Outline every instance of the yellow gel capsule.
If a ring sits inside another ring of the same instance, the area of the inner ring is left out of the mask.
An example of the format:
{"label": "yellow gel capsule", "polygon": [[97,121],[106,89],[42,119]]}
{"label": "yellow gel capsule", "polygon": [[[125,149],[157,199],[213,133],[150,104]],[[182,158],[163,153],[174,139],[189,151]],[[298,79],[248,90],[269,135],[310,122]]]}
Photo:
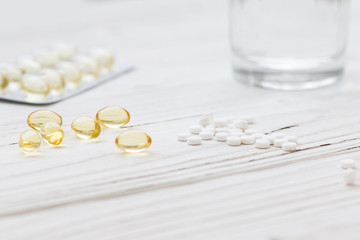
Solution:
{"label": "yellow gel capsule", "polygon": [[61,74],[57,71],[53,69],[42,69],[40,72],[41,76],[43,76],[46,81],[47,81],[49,85],[51,90],[57,91],[61,91],[64,89],[65,85],[65,81]]}
{"label": "yellow gel capsule", "polygon": [[0,90],[2,90],[6,88],[8,86],[9,82],[7,78],[5,78],[0,72]]}
{"label": "yellow gel capsule", "polygon": [[104,48],[95,48],[97,49],[92,49],[90,52],[90,56],[101,66],[99,67],[107,68],[111,68],[114,63],[114,57],[112,53],[108,50]]}
{"label": "yellow gel capsule", "polygon": [[0,67],[1,68],[0,71],[4,78],[5,78],[10,82],[19,82],[21,78],[22,74],[22,71],[17,67],[13,65],[7,65],[7,64]]}
{"label": "yellow gel capsule", "polygon": [[41,65],[37,62],[32,59],[33,58],[25,57],[20,57],[17,61],[18,66],[21,70],[24,73],[31,74],[35,74],[39,72],[41,68]]}
{"label": "yellow gel capsule", "polygon": [[115,140],[117,147],[125,152],[131,153],[135,153],[145,151],[151,144],[151,140],[150,136],[145,133],[141,131],[135,130],[131,130],[120,134]]}
{"label": "yellow gel capsule", "polygon": [[22,76],[21,81],[21,88],[26,92],[31,94],[35,94],[39,96],[46,96],[49,94],[50,90],[50,86],[46,80],[42,77],[37,75],[27,74],[26,74]]}
{"label": "yellow gel capsule", "polygon": [[119,128],[127,124],[128,123],[130,119],[130,115],[128,111],[120,107],[114,106],[110,106],[103,108],[97,112],[96,117],[100,124],[108,128]]}
{"label": "yellow gel capsule", "polygon": [[80,82],[82,78],[82,74],[80,70],[72,63],[68,62],[61,62],[56,65],[57,69],[62,76],[65,81],[68,82],[74,83],[76,84]]}
{"label": "yellow gel capsule", "polygon": [[52,122],[47,122],[42,125],[40,132],[45,142],[51,145],[58,145],[62,142],[64,137],[64,133],[61,127],[58,123]]}
{"label": "yellow gel capsule", "polygon": [[20,136],[19,142],[19,146],[24,153],[27,153],[36,152],[40,146],[42,141],[41,137],[39,133],[31,129],[24,131]]}
{"label": "yellow gel capsule", "polygon": [[78,56],[73,59],[75,64],[80,70],[84,75],[91,75],[95,76],[95,77],[99,75],[100,68],[98,63],[93,59],[91,57],[83,56]]}
{"label": "yellow gel capsule", "polygon": [[61,126],[63,121],[61,116],[55,112],[48,110],[38,110],[33,112],[28,116],[27,121],[28,125],[32,128],[38,131],[40,131],[41,128],[43,124],[49,122],[53,122],[58,124]]}
{"label": "yellow gel capsule", "polygon": [[74,132],[79,138],[84,139],[92,139],[98,137],[101,132],[101,127],[99,123],[94,119],[90,117],[79,117],[72,121],[71,127]]}

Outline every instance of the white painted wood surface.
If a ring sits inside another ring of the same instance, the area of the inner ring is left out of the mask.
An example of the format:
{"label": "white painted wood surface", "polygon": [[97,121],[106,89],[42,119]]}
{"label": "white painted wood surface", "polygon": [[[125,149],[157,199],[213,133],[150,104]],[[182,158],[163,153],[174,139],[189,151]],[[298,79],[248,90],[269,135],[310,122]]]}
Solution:
{"label": "white painted wood surface", "polygon": [[[26,116],[38,107],[12,104],[1,102],[0,137],[0,240],[21,239],[51,240],[64,239],[198,239],[337,240],[360,240],[360,179],[355,187],[346,187],[342,182],[342,170],[337,166],[340,158],[353,157],[360,161],[360,50],[359,43],[360,4],[353,0],[347,73],[343,83],[329,88],[303,92],[280,92],[249,88],[232,80],[230,69],[227,29],[227,1],[211,0],[185,0],[83,1],[77,0],[47,1],[43,0],[25,1],[14,0],[0,3],[2,9],[0,17],[1,62],[43,46],[58,38],[86,46],[110,44],[122,57],[137,62],[137,70],[116,80],[75,98],[47,107],[63,115],[66,136],[63,146],[54,149],[43,145],[38,156],[26,157],[19,150],[17,143],[19,134],[27,128]],[[256,127],[264,131],[272,131],[290,126],[282,132],[300,136],[300,151],[289,154],[277,149],[259,150],[251,146],[232,147],[213,141],[194,148],[175,140],[175,134],[197,120],[201,113],[212,111],[218,115],[240,115],[246,113],[256,116]],[[81,115],[93,116],[100,107],[114,104],[123,106],[130,111],[132,117],[130,125],[145,131],[153,138],[153,144],[147,153],[136,155],[122,154],[113,143],[118,131],[104,130],[97,142],[78,141],[70,130],[71,119]]]}

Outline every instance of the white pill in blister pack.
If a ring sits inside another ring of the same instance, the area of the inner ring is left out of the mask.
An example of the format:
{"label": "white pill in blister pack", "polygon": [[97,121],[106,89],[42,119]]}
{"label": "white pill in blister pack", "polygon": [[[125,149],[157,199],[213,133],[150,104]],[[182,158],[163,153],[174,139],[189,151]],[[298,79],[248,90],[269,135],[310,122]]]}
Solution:
{"label": "white pill in blister pack", "polygon": [[[58,44],[50,49],[45,49],[37,52],[32,56],[18,57],[14,64],[5,64],[0,65],[0,75],[6,78],[6,82],[2,83],[0,77],[0,90],[3,85],[4,87],[0,93],[0,100],[37,105],[52,104],[66,99],[79,94],[95,87],[122,74],[127,72],[133,68],[132,64],[118,61],[105,73],[99,75],[98,64],[91,56],[86,56],[87,60],[78,62],[77,50],[72,44]],[[93,77],[89,78],[84,77],[90,73],[94,73]],[[57,76],[61,74],[61,79]]]}
{"label": "white pill in blister pack", "polygon": [[31,57],[21,57],[17,59],[17,65],[24,73],[29,74],[35,74],[39,72],[41,68],[41,66],[38,62],[34,61]]}

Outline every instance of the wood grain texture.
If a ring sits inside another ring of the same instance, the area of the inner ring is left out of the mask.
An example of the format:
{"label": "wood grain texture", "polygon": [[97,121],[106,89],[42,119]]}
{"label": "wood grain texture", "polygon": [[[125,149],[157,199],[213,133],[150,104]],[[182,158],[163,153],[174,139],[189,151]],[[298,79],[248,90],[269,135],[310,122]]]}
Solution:
{"label": "wood grain texture", "polygon": [[[353,187],[344,186],[338,160],[347,156],[360,160],[360,92],[360,52],[359,43],[360,4],[353,1],[347,72],[343,82],[333,87],[303,92],[281,92],[250,88],[234,81],[231,76],[229,47],[227,35],[227,2],[214,0],[192,0],[76,1],[64,0],[57,3],[41,0],[31,2],[39,7],[35,8],[27,1],[16,1],[3,7],[7,10],[0,17],[2,62],[43,46],[55,39],[64,39],[86,47],[105,44],[112,46],[123,58],[135,61],[138,67],[135,71],[77,97],[47,107],[63,115],[65,136],[64,144],[56,149],[43,145],[38,156],[26,157],[17,148],[18,135],[27,128],[25,117],[37,107],[1,102],[0,137],[0,239],[74,240],[85,239],[205,239],[304,240],[315,239],[338,240],[358,240],[360,236],[360,183]],[[200,115],[210,111],[219,116],[255,115],[255,127],[265,132],[278,131],[299,136],[301,144],[298,152],[286,153],[276,148],[260,150],[250,146],[231,147],[215,141],[205,142],[202,146],[192,147],[177,141],[175,135],[197,121]],[[147,153],[135,155],[122,154],[113,142],[119,131],[105,129],[97,141],[87,142],[76,139],[70,128],[71,121],[77,116],[86,115],[94,116],[101,107],[114,104],[124,106],[131,114],[130,126],[147,132],[153,138],[153,144]],[[23,17],[15,19],[11,27],[6,21],[16,9]],[[19,2],[32,11],[17,9]]]}

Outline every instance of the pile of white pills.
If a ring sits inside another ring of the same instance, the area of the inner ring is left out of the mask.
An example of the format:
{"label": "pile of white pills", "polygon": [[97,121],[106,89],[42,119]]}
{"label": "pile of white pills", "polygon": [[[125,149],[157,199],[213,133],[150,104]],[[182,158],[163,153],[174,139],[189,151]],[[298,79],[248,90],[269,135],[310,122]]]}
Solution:
{"label": "pile of white pills", "polygon": [[355,160],[351,159],[344,159],[340,161],[340,165],[343,170],[344,168],[343,179],[345,184],[348,185],[354,185],[356,178],[356,164]]}
{"label": "pile of white pills", "polygon": [[243,116],[239,118],[230,117],[222,118],[213,118],[213,114],[203,114],[198,123],[189,127],[188,131],[176,134],[179,141],[186,142],[190,145],[201,145],[203,141],[207,141],[214,140],[219,142],[223,142],[230,146],[251,145],[255,145],[256,148],[261,149],[268,149],[272,146],[279,148],[287,152],[292,152],[297,150],[298,140],[297,136],[289,136],[279,132],[268,134],[263,133],[256,129],[251,127],[254,123],[254,118],[249,115]]}

